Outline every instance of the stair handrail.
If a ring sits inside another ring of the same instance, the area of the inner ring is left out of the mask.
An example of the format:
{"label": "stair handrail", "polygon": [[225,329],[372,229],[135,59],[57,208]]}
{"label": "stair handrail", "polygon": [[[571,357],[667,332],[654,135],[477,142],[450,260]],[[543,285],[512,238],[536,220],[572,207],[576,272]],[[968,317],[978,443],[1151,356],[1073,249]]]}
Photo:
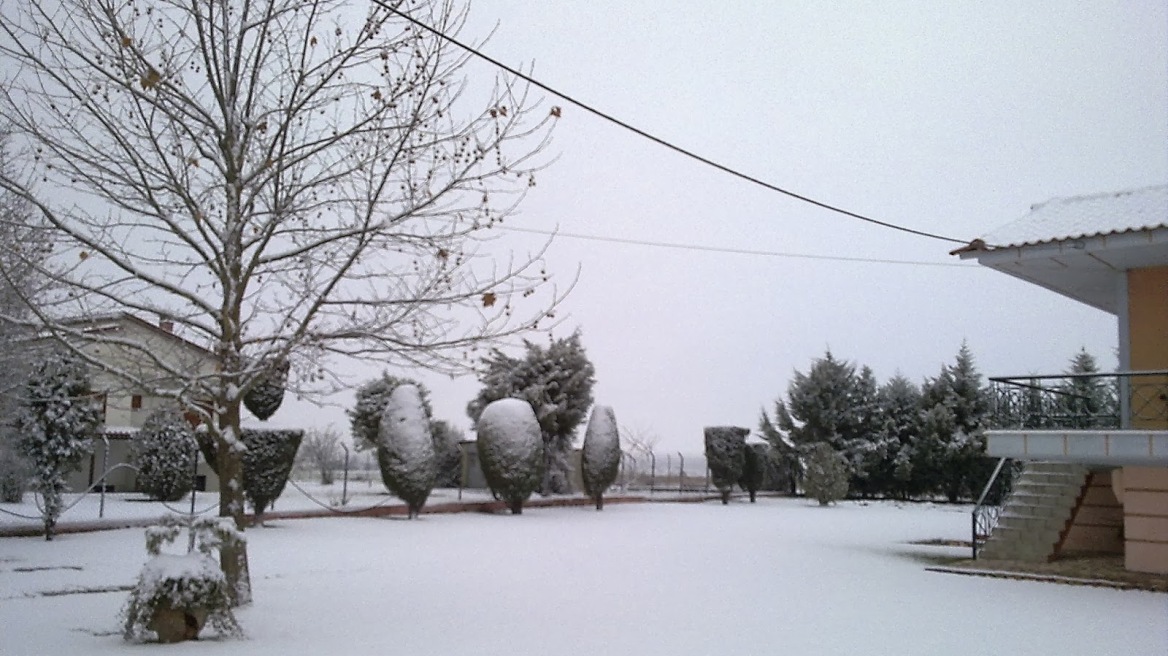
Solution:
{"label": "stair handrail", "polygon": [[[1000,458],[983,490],[978,498],[974,508],[971,513],[971,539],[972,557],[975,561],[978,557],[979,545],[979,535],[983,535],[988,536],[996,524],[1002,505],[987,506],[986,500],[997,479],[1009,458]],[[979,534],[979,524],[984,530]]]}

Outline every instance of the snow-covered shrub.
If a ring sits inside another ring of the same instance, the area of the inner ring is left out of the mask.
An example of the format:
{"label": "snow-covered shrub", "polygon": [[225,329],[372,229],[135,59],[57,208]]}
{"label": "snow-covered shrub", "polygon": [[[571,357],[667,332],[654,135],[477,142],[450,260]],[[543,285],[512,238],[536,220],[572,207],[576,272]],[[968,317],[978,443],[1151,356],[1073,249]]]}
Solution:
{"label": "snow-covered shrub", "polygon": [[826,443],[818,443],[811,446],[805,459],[805,471],[803,485],[806,495],[817,500],[821,506],[843,499],[847,494],[849,488],[848,479],[848,470],[845,458]]}
{"label": "snow-covered shrub", "polygon": [[419,391],[427,419],[431,419],[433,414],[429,399],[429,391],[424,385],[412,379],[392,376],[387,372],[383,372],[380,377],[367,381],[357,389],[354,407],[346,411],[350,421],[351,432],[355,439],[355,447],[359,450],[377,448],[381,433],[380,429],[382,414],[391,395],[396,388],[402,385],[414,385]]}
{"label": "snow-covered shrub", "polygon": [[514,358],[495,348],[483,361],[485,367],[480,376],[483,388],[467,408],[468,415],[475,423],[488,403],[505,398],[519,398],[527,401],[534,411],[542,433],[545,460],[541,494],[571,493],[571,452],[576,429],[587,417],[588,409],[593,404],[592,388],[595,382],[595,371],[583,347],[581,335],[578,331],[568,337],[552,341],[546,348],[525,340],[525,354],[523,358]]}
{"label": "snow-covered shrub", "polygon": [[619,433],[613,409],[609,406],[596,405],[593,409],[587,426],[581,454],[583,484],[587,495],[595,501],[597,510],[603,510],[603,494],[615,480],[619,471],[621,453]]}
{"label": "snow-covered shrub", "polygon": [[535,412],[525,400],[507,398],[489,403],[480,414],[476,427],[478,453],[482,469],[488,485],[496,497],[504,501],[513,514],[520,514],[524,503],[541,484],[544,461],[543,451],[544,445]]}
{"label": "snow-covered shrub", "polygon": [[35,364],[23,392],[16,422],[17,447],[32,468],[32,487],[42,495],[42,511],[46,540],[51,540],[56,522],[63,509],[62,494],[67,490],[67,475],[79,466],[83,457],[89,454],[101,418],[89,382],[87,365],[77,356],[68,352],[54,352],[47,354]]}
{"label": "snow-covered shrub", "polygon": [[[243,455],[243,478],[244,494],[255,513],[257,523],[262,523],[263,513],[282,493],[294,464],[297,452],[305,432],[299,429],[269,430],[242,429],[241,439],[246,449]],[[205,431],[197,431],[196,438],[206,461],[218,473],[216,445],[211,435]]]}
{"label": "snow-covered shrub", "polygon": [[[210,623],[220,636],[239,637],[242,631],[232,612],[226,579],[215,558],[215,552],[228,542],[244,540],[229,518],[205,518],[191,522],[185,517],[169,516],[146,530],[147,551],[151,558],[144,566],[122,612],[123,638],[128,641],[142,641],[153,636],[162,643],[195,639],[205,623]],[[167,554],[162,551],[164,546],[174,542],[185,527],[193,533],[195,550],[183,555]]]}
{"label": "snow-covered shrub", "polygon": [[191,490],[193,483],[193,469],[197,459],[195,438],[193,430],[176,405],[167,405],[156,410],[147,417],[132,443],[131,458],[133,465],[138,468],[137,485],[139,490],[152,498],[165,501],[177,501]]}
{"label": "snow-covered shrub", "polygon": [[416,518],[420,512],[433,487],[435,476],[435,457],[433,440],[430,430],[430,423],[423,406],[419,388],[409,383],[395,388],[384,408],[380,425],[380,442],[378,450],[378,461],[384,483],[389,490],[407,503],[410,518]]}
{"label": "snow-covered shrub", "polygon": [[755,503],[757,490],[761,489],[766,478],[769,456],[769,445],[760,443],[746,445],[743,471],[738,483],[741,488],[749,493],[751,503]]}
{"label": "snow-covered shrub", "polygon": [[282,404],[289,370],[289,363],[286,359],[269,364],[266,370],[247,391],[243,398],[243,404],[253,415],[262,421],[266,421],[277,411]]}
{"label": "snow-covered shrub", "polygon": [[459,487],[462,479],[462,451],[459,444],[465,437],[463,432],[446,421],[442,420],[431,421],[431,430],[433,437],[435,456],[435,480],[434,487]]}
{"label": "snow-covered shrub", "polygon": [[9,503],[20,503],[28,486],[30,474],[30,468],[24,457],[19,453],[15,445],[10,443],[7,437],[0,437],[0,502]]}
{"label": "snow-covered shrub", "polygon": [[745,437],[750,433],[749,429],[731,426],[719,426],[704,428],[705,452],[713,484],[720,491],[723,504],[728,504],[733,487],[740,480],[745,464]]}

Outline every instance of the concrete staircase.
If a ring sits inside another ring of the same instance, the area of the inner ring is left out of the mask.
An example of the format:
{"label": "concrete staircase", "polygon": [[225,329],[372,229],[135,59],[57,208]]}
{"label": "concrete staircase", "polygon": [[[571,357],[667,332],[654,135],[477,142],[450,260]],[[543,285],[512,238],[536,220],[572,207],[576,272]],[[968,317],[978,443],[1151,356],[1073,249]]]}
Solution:
{"label": "concrete staircase", "polygon": [[1006,500],[997,524],[977,557],[990,560],[1009,560],[1033,562],[1046,562],[1051,558],[1085,485],[1089,471],[1078,464],[1051,462],[1028,462],[1019,476]]}

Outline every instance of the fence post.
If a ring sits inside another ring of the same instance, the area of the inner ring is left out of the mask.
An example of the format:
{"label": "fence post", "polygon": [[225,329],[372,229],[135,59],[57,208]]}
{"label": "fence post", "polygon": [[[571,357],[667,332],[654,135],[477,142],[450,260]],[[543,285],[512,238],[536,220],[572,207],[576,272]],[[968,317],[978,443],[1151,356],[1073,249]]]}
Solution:
{"label": "fence post", "polygon": [[681,452],[678,452],[679,460],[679,493],[684,492],[685,482],[684,457]]}
{"label": "fence post", "polygon": [[102,476],[100,482],[101,487],[99,507],[99,518],[104,518],[104,513],[106,482],[106,476],[108,472],[109,441],[108,436],[103,433],[101,437],[104,445],[103,453]]}
{"label": "fence post", "polygon": [[195,515],[198,473],[198,460],[200,456],[200,451],[197,440],[194,440],[192,446],[194,456],[192,470],[191,493],[189,523],[192,527],[188,531],[188,553],[193,553],[195,549],[195,534],[193,526]]}
{"label": "fence post", "polygon": [[654,491],[655,487],[655,463],[656,465],[655,454],[651,451],[649,452],[651,463],[650,490],[650,494],[652,495]]}
{"label": "fence post", "polygon": [[349,475],[350,454],[348,446],[343,442],[341,442],[341,446],[344,451],[344,453],[343,487],[341,505],[343,507],[347,505],[347,487]]}

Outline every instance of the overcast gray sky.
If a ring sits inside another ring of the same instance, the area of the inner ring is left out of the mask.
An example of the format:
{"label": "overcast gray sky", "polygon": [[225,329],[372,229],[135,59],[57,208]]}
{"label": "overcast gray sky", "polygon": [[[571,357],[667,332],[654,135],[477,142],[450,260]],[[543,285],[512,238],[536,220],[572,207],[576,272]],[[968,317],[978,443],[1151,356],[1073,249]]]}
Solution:
{"label": "overcast gray sky", "polygon": [[[783,187],[875,218],[969,240],[1023,215],[1031,205],[1055,197],[1125,189],[1168,182],[1168,5],[1161,0],[1118,2],[672,2],[491,0],[477,2],[464,37],[482,37],[499,24],[483,51],[513,66],[535,63],[534,77],[670,141]],[[785,392],[790,378],[830,348],[835,355],[873,368],[881,383],[898,371],[918,382],[952,360],[964,338],[984,375],[1059,372],[1081,346],[1114,368],[1115,317],[969,263],[958,266],[895,265],[656,248],[558,237],[548,252],[550,270],[563,282],[581,269],[580,282],[562,308],[558,337],[579,326],[597,373],[596,400],[614,406],[619,423],[660,434],[662,449],[701,452],[702,426],[722,423],[756,427],[759,411]],[[950,244],[893,232],[797,202],[683,158],[551,97],[564,111],[549,152],[556,157],[509,225],[615,238],[803,254],[958,264]],[[480,386],[473,378],[452,380],[420,375],[431,387],[436,415],[469,429],[463,408]],[[290,400],[273,421],[286,425],[348,427],[343,411],[351,394],[322,409]],[[522,251],[538,247],[540,237],[506,232],[494,247]],[[478,64],[467,73],[484,77],[491,68]]]}

